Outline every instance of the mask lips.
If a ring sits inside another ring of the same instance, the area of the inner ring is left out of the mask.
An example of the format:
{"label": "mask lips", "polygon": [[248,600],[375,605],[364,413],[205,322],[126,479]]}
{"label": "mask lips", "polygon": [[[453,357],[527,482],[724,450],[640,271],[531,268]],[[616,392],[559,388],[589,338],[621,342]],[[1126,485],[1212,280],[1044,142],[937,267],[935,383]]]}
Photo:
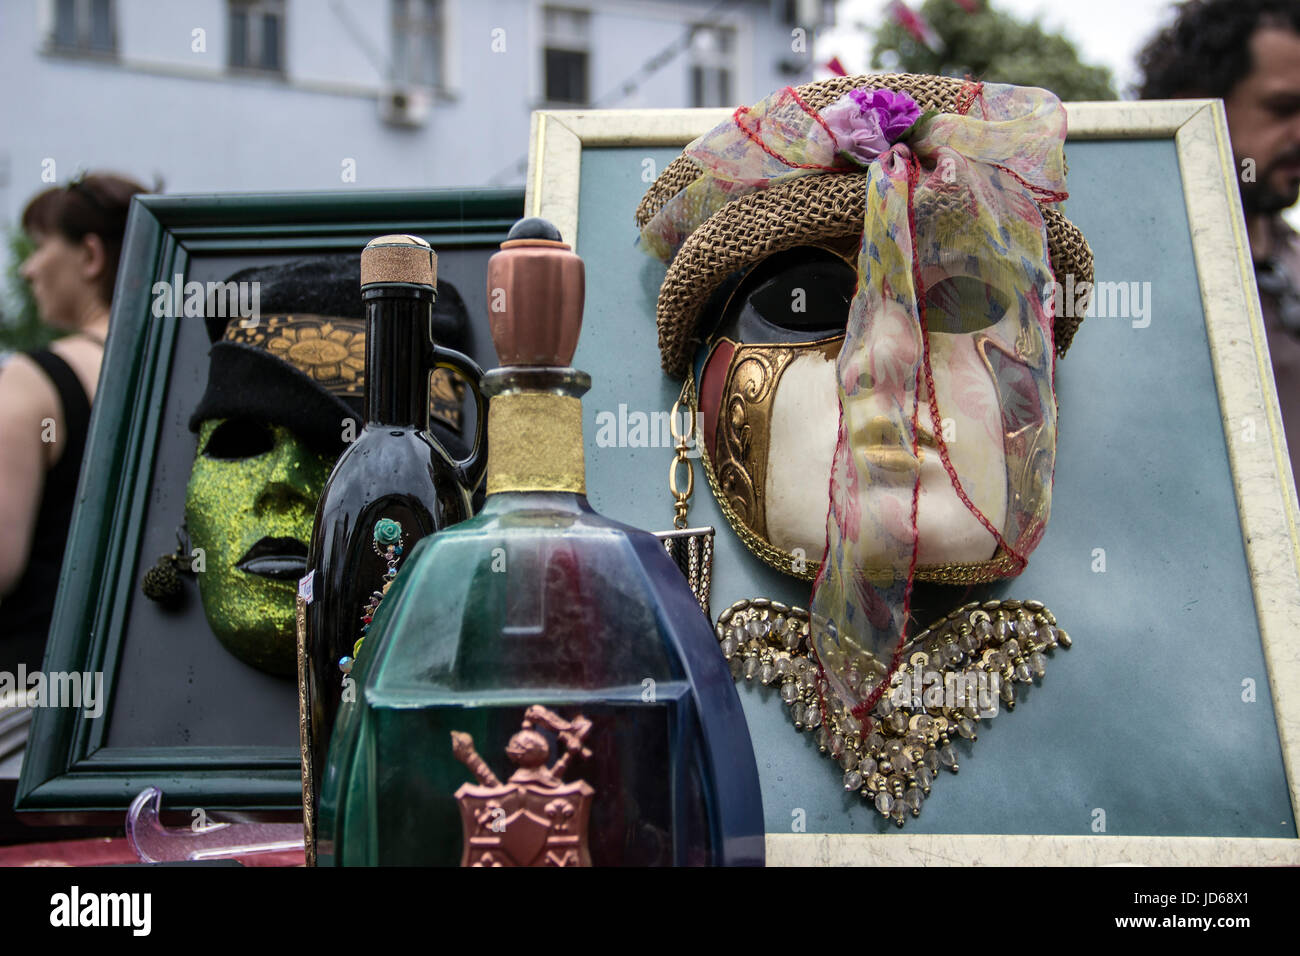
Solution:
{"label": "mask lips", "polygon": [[243,572],[277,580],[297,581],[305,574],[308,549],[304,543],[295,538],[281,537],[264,537],[250,547],[234,566]]}

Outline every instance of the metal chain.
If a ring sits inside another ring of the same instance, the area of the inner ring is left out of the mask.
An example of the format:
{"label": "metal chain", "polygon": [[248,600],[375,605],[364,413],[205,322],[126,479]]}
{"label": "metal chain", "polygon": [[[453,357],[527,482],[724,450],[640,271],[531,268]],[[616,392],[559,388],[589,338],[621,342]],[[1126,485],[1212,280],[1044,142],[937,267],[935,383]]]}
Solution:
{"label": "metal chain", "polygon": [[[670,413],[670,429],[675,442],[676,455],[669,468],[669,488],[675,503],[674,528],[683,529],[687,528],[690,499],[693,493],[693,469],[688,454],[692,447],[691,438],[695,429],[695,417],[692,411],[689,399],[692,391],[693,377],[688,374],[678,399],[674,404]],[[679,413],[685,403],[690,424],[684,435],[679,428]],[[684,464],[686,468],[686,486],[684,491],[679,489],[678,480],[679,467]]]}

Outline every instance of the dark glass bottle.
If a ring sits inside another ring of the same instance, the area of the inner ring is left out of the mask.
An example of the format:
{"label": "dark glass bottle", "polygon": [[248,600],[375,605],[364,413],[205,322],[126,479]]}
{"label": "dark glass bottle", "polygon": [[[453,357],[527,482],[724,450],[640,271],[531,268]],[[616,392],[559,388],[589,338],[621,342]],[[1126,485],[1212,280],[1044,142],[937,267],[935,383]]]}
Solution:
{"label": "dark glass bottle", "polygon": [[[304,608],[305,634],[300,637],[300,720],[303,752],[304,822],[309,864],[314,862],[315,811],[319,800],[319,782],[340,701],[352,693],[347,669],[355,644],[367,628],[370,610],[403,560],[421,538],[471,516],[470,494],[483,479],[486,463],[483,435],[486,411],[478,386],[483,372],[469,357],[434,344],[429,333],[436,286],[436,256],[425,241],[411,236],[383,236],[370,242],[362,254],[362,296],[366,312],[366,424],[335,465],[318,503],[308,561],[312,599]],[[468,458],[457,462],[426,431],[429,414],[429,375],[434,368],[448,368],[471,383],[478,405],[475,444]]]}
{"label": "dark glass bottle", "polygon": [[478,516],[421,541],[381,607],[354,671],[359,693],[340,712],[321,791],[320,864],[555,865],[762,864],[764,832],[757,768],[746,724],[727,664],[685,579],[655,536],[598,515],[585,498],[581,398],[591,379],[569,366],[582,319],[583,265],[544,220],[523,220],[489,265],[489,302],[500,289],[506,310],[492,315],[493,336],[504,365],[485,376],[484,391],[491,395],[487,500]]}

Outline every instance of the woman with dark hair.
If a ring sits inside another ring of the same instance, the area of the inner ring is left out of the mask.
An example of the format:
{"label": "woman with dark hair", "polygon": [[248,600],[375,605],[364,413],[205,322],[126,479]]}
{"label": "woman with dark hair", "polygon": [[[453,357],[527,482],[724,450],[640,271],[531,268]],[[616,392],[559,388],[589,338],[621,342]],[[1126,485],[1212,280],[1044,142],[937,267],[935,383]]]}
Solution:
{"label": "woman with dark hair", "polygon": [[21,275],[29,282],[42,321],[68,334],[45,349],[13,355],[0,368],[0,529],[0,670],[12,670],[21,662],[31,669],[40,667],[73,510],[92,401],[98,381],[128,209],[133,196],[146,190],[136,182],[114,175],[95,174],[78,178],[65,187],[46,190],[32,199],[22,215],[22,225],[37,247],[21,266]]}

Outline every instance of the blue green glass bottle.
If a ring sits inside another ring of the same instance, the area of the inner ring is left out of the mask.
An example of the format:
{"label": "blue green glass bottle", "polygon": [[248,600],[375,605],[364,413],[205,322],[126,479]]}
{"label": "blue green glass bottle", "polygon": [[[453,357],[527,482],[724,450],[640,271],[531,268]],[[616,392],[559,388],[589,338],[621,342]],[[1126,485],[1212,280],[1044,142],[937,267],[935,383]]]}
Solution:
{"label": "blue green glass bottle", "polygon": [[383,601],[352,671],[359,691],[339,714],[322,788],[319,857],[321,865],[761,865],[764,858],[762,812],[756,763],[739,699],[711,628],[683,576],[655,536],[603,517],[586,500],[580,398],[591,380],[570,366],[582,313],[582,265],[549,222],[521,220],[488,266],[494,340],[503,365],[483,378],[490,403],[487,499],[481,514],[420,541]]}

